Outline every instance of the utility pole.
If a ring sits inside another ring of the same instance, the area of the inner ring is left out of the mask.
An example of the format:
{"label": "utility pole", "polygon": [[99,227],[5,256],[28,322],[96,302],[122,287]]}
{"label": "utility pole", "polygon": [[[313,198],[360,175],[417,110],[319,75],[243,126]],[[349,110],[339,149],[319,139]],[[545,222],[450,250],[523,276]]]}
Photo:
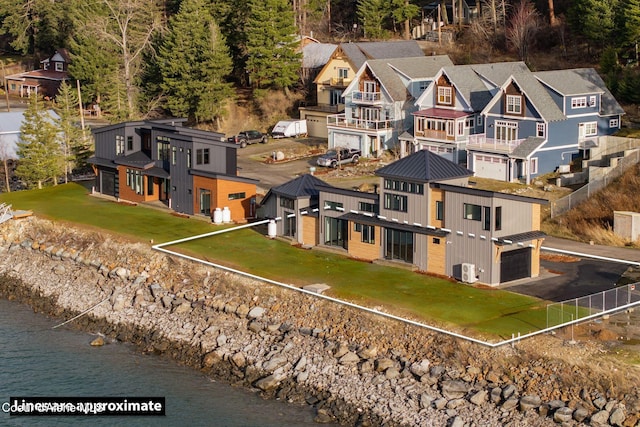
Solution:
{"label": "utility pole", "polygon": [[3,60],[0,60],[0,61],[2,65],[3,79],[3,83],[5,94],[7,112],[10,112],[10,104],[8,90],[8,85],[6,79],[5,64]]}

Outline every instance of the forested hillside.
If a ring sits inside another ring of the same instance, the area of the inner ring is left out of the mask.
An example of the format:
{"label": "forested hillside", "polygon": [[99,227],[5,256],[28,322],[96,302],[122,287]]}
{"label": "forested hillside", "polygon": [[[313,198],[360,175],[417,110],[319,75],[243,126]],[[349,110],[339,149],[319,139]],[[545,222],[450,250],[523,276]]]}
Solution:
{"label": "forested hillside", "polygon": [[556,68],[575,65],[601,65],[601,72],[620,102],[640,102],[640,81],[637,70],[637,42],[640,38],[640,1],[633,0],[479,0],[476,7],[466,7],[463,0],[356,0],[100,0],[89,2],[78,0],[0,0],[0,49],[7,55],[18,55],[34,65],[60,47],[67,48],[72,55],[71,78],[81,81],[83,102],[97,103],[112,121],[158,115],[187,116],[192,123],[203,123],[219,129],[238,88],[249,89],[258,106],[257,114],[270,106],[259,102],[275,91],[287,94],[305,89],[299,84],[299,36],[311,36],[324,42],[409,38],[413,29],[440,18],[456,41],[445,49],[457,51],[456,63],[508,59],[526,60],[534,68]]}

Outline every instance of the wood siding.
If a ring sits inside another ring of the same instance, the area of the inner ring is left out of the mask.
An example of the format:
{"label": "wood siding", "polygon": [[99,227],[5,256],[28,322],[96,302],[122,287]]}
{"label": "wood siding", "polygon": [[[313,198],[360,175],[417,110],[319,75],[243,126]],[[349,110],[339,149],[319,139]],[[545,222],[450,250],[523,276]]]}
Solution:
{"label": "wood siding", "polygon": [[541,218],[541,205],[537,204],[533,204],[531,205],[532,213],[532,219],[531,230],[540,230]]}
{"label": "wood siding", "polygon": [[[428,236],[428,243],[427,272],[437,274],[446,275],[446,238],[441,238],[430,236]],[[439,240],[439,244],[434,242],[435,240]]]}
{"label": "wood siding", "polygon": [[[154,194],[150,196],[147,194],[148,184],[148,180],[153,178],[144,175],[142,176],[143,180],[143,194],[138,194],[130,187],[127,184],[126,172],[127,168],[123,166],[118,166],[118,179],[120,183],[119,190],[119,197],[124,200],[137,203],[158,200],[159,189],[154,187]],[[128,168],[133,170],[132,168]]]}
{"label": "wood siding", "polygon": [[[249,217],[256,214],[251,211],[251,198],[256,197],[256,186],[254,184],[196,176],[193,176],[193,182],[192,203],[196,213],[200,211],[199,200],[200,189],[208,189],[211,193],[211,213],[217,208],[222,209],[227,206],[231,212],[231,220],[235,222],[243,222]],[[245,192],[245,197],[241,199],[229,200],[229,194],[241,193]]]}
{"label": "wood siding", "polygon": [[[430,193],[430,211],[428,223],[427,225],[431,225],[437,228],[443,228],[443,220],[436,220],[436,201],[444,202],[444,195],[443,190],[437,189],[427,188]],[[443,207],[443,219],[446,214],[444,211],[444,204]]]}
{"label": "wood siding", "polygon": [[318,218],[309,215],[301,216],[302,230],[302,239],[301,244],[311,246],[317,246],[318,244],[319,227],[318,222]]}
{"label": "wood siding", "polygon": [[362,242],[361,232],[355,231],[354,222],[349,222],[349,232],[348,251],[349,255],[355,258],[371,261],[381,258],[381,243],[382,239],[380,227],[374,227],[374,235],[375,243],[368,243]]}

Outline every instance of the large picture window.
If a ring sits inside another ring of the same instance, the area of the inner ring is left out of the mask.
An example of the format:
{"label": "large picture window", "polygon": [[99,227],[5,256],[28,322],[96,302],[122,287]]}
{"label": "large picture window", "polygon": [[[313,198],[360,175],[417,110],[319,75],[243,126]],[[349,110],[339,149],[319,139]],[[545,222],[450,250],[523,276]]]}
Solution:
{"label": "large picture window", "polygon": [[288,209],[294,209],[294,199],[285,197],[280,197],[280,206],[285,208]]}
{"label": "large picture window", "polygon": [[409,263],[413,263],[413,254],[414,250],[413,233],[405,231],[396,230],[388,228],[385,231],[385,259],[395,259],[404,261]]}
{"label": "large picture window", "polygon": [[371,225],[362,224],[358,223],[354,223],[354,231],[361,233],[361,242],[365,243],[374,244],[375,242],[375,227]]}
{"label": "large picture window", "polygon": [[482,217],[482,208],[480,205],[470,204],[465,203],[464,206],[464,218],[470,220],[472,220],[481,221]]}
{"label": "large picture window", "polygon": [[127,186],[133,190],[136,194],[140,195],[144,195],[143,179],[142,172],[138,170],[130,169],[126,169],[126,180]]}
{"label": "large picture window", "polygon": [[408,212],[408,200],[407,196],[390,193],[385,193],[385,209],[403,212]]}

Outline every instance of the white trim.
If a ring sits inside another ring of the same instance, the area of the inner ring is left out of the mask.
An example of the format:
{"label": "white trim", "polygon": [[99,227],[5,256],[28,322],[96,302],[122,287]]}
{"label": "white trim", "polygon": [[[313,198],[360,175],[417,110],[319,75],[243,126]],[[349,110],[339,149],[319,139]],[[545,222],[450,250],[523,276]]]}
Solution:
{"label": "white trim", "polygon": [[589,116],[595,117],[593,118],[601,117],[603,117],[598,114],[593,112],[591,113],[576,114],[570,115],[566,115],[567,118],[590,117]]}
{"label": "white trim", "polygon": [[536,152],[549,151],[551,151],[563,149],[567,149],[572,148],[579,149],[579,145],[577,144],[572,144],[570,145],[556,146],[543,148],[536,150]]}

